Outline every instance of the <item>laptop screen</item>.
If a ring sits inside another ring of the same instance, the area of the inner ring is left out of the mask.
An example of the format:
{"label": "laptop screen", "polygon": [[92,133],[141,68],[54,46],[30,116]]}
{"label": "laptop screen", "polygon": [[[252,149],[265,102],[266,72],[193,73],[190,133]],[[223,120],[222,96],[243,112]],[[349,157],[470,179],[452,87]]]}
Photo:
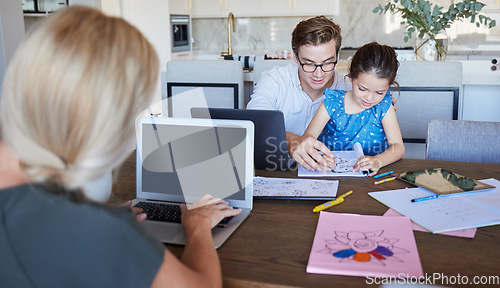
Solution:
{"label": "laptop screen", "polygon": [[143,118],[140,123],[137,162],[140,167],[137,171],[138,193],[144,194],[141,198],[191,203],[206,193],[228,200],[245,201],[247,190],[251,184],[253,175],[253,153],[247,154],[253,151],[253,124],[249,121],[218,120],[169,118]]}
{"label": "laptop screen", "polygon": [[253,122],[255,126],[254,161],[256,169],[277,170],[286,170],[289,168],[290,158],[288,154],[284,118],[282,111],[272,110],[259,110],[253,109],[249,110],[237,109],[213,108],[207,108],[191,107],[191,115],[195,118],[222,119],[228,119],[249,120]]}

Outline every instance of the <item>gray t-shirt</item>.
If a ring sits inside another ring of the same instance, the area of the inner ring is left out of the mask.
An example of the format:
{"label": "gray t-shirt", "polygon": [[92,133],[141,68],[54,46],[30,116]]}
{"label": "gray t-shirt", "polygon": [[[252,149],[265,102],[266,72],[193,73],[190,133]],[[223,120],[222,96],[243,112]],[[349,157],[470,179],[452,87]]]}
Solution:
{"label": "gray t-shirt", "polygon": [[8,288],[15,287],[149,287],[163,260],[164,246],[159,241],[148,235],[130,210],[124,207],[113,207],[82,201],[72,201],[67,194],[58,195],[50,193],[39,187],[24,185],[0,191],[0,287]]}

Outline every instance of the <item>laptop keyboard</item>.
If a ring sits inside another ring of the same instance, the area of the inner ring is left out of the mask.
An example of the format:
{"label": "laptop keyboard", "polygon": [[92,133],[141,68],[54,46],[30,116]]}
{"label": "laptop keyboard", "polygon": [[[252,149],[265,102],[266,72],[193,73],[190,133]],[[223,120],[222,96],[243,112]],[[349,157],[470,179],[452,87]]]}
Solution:
{"label": "laptop keyboard", "polygon": [[[151,202],[139,202],[133,207],[142,208],[147,215],[147,219],[151,221],[171,222],[176,223],[181,223],[181,210],[179,205],[163,203]],[[227,217],[221,220],[217,226],[218,227],[222,227],[228,223],[233,217]]]}

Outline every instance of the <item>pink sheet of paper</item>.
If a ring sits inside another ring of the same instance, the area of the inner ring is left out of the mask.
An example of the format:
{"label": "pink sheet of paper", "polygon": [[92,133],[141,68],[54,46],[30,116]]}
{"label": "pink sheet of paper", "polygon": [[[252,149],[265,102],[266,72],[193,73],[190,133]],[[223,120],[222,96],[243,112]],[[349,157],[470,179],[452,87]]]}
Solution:
{"label": "pink sheet of paper", "polygon": [[[466,229],[448,232],[438,233],[441,235],[454,236],[459,237],[470,238],[474,238],[477,230],[477,228],[469,228],[471,229]],[[402,217],[404,216],[400,214],[392,209],[388,209],[384,214],[383,216],[398,216]],[[413,230],[418,231],[427,232],[431,232],[426,229],[412,222],[412,226]]]}
{"label": "pink sheet of paper", "polygon": [[321,211],[306,271],[310,273],[371,277],[379,277],[424,276],[412,228],[410,219],[406,217],[390,217],[367,215],[333,213]]}

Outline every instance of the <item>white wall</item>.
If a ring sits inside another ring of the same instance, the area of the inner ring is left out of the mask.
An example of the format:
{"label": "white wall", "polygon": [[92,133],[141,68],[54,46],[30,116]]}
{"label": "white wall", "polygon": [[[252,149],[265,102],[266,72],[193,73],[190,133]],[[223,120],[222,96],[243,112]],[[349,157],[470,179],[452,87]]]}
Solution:
{"label": "white wall", "polygon": [[0,92],[1,90],[3,80],[6,70],[6,65],[5,52],[2,34],[2,24],[1,20],[2,18],[0,13]]}
{"label": "white wall", "polygon": [[[155,48],[159,58],[160,66],[160,77],[166,73],[166,64],[171,58],[171,39],[170,30],[169,1],[161,0],[101,0],[101,10],[110,15],[122,17],[140,30]],[[154,100],[159,104],[152,107],[153,113],[161,113],[161,79],[158,79],[157,88]]]}
{"label": "white wall", "polygon": [[24,25],[22,7],[22,1],[18,0],[1,0],[0,3],[0,88],[8,64],[20,42],[24,39]]}
{"label": "white wall", "polygon": [[170,22],[168,1],[162,0],[150,0],[146,1],[140,0],[121,0],[122,17],[137,27],[148,39],[156,49],[160,59],[160,66],[161,71],[166,71],[166,62],[170,60],[171,49],[170,44]]}
{"label": "white wall", "polygon": [[[154,47],[159,57],[161,75],[165,74],[167,61],[171,60],[171,42],[169,8],[168,1],[164,0],[70,0],[69,5],[82,5],[94,7],[102,10],[105,14],[123,18],[136,27],[144,34]],[[157,86],[157,91],[154,99],[161,102],[161,81],[159,78]],[[34,20],[30,18],[26,18],[34,27],[39,19]],[[21,0],[0,0],[3,1],[12,1],[17,2],[21,8]]]}

